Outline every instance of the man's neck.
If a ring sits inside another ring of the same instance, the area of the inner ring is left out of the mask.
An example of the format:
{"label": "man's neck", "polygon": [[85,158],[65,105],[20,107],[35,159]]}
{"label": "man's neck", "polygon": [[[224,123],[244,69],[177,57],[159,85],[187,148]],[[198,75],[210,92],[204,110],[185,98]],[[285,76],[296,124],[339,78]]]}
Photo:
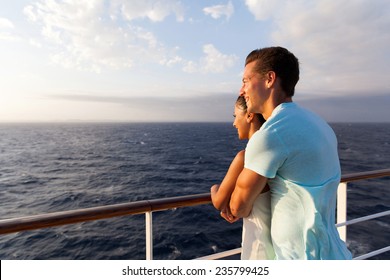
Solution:
{"label": "man's neck", "polygon": [[272,114],[272,113],[276,107],[283,103],[288,103],[293,102],[292,99],[292,97],[288,96],[287,97],[284,93],[280,92],[279,94],[273,93],[275,94],[271,94],[271,97],[265,105],[265,109],[263,115],[263,117],[267,120]]}

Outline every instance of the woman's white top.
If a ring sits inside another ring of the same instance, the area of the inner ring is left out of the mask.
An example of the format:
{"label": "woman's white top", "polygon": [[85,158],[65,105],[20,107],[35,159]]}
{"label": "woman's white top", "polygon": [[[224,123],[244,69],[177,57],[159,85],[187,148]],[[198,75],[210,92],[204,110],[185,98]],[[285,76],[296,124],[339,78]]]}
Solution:
{"label": "woman's white top", "polygon": [[250,215],[243,219],[242,245],[241,260],[264,260],[275,259],[275,253],[272,244],[270,232],[271,218],[270,191],[260,194],[255,201]]}

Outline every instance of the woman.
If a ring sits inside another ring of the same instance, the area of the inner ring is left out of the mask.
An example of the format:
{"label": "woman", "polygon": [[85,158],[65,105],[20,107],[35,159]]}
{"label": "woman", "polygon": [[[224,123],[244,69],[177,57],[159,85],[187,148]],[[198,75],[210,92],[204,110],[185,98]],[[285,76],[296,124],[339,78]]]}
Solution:
{"label": "woman", "polygon": [[[243,219],[242,248],[241,259],[245,260],[252,259],[274,259],[275,255],[272,245],[270,233],[271,216],[270,207],[270,192],[267,184],[262,193],[256,199],[253,206],[252,211],[249,216]],[[239,219],[232,216],[229,206],[230,198],[235,186],[238,177],[244,167],[244,161],[245,151],[241,150],[233,160],[221,184],[211,186],[211,194],[212,202],[215,208],[221,211],[221,216],[231,223],[235,222]],[[257,114],[247,113],[247,107],[243,96],[239,96],[235,104],[234,118],[233,126],[237,129],[239,140],[248,139],[259,129],[265,121],[261,114]]]}

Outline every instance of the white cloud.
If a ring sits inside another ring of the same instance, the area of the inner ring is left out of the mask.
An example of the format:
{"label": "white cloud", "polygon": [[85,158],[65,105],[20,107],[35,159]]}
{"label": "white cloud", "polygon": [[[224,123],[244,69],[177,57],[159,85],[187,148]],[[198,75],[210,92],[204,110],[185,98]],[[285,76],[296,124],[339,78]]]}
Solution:
{"label": "white cloud", "polygon": [[176,56],[170,59],[165,59],[165,58],[162,60],[160,62],[161,65],[166,65],[170,67],[176,64],[182,63],[183,62],[183,58],[178,56]]}
{"label": "white cloud", "polygon": [[14,42],[22,40],[21,39],[21,38],[13,33],[15,28],[14,24],[8,19],[6,18],[1,18],[0,16],[0,41]]}
{"label": "white cloud", "polygon": [[29,20],[41,26],[43,38],[54,47],[55,51],[51,53],[52,61],[69,68],[99,72],[106,68],[128,68],[140,62],[145,63],[149,62],[158,63],[164,59],[168,61],[175,59],[175,53],[169,50],[157,39],[153,33],[139,26],[134,25],[131,20],[147,16],[152,21],[162,20],[171,13],[175,13],[180,20],[179,6],[172,1],[132,1],[130,10],[129,2],[117,0],[112,2],[101,1],[75,0],[60,1],[52,0],[43,0],[24,8],[24,13]]}
{"label": "white cloud", "polygon": [[1,32],[0,30],[0,41],[16,42],[21,41],[21,38],[12,34],[8,32]]}
{"label": "white cloud", "polygon": [[35,47],[38,48],[42,48],[42,44],[38,41],[32,38],[29,40],[29,43],[30,45]]}
{"label": "white cloud", "polygon": [[14,25],[9,19],[3,18],[0,17],[0,29],[13,29],[14,27]]}
{"label": "white cloud", "polygon": [[163,21],[166,17],[173,13],[176,17],[177,21],[184,21],[184,10],[180,2],[169,0],[134,0],[130,1],[122,0],[116,0],[114,3],[119,6],[121,10],[124,17],[128,20],[132,20],[140,18],[147,18],[152,21],[155,22]]}
{"label": "white cloud", "polygon": [[236,55],[228,55],[222,53],[211,44],[207,44],[203,46],[203,50],[204,56],[200,59],[199,63],[191,61],[186,62],[185,66],[183,67],[183,71],[190,73],[198,72],[205,73],[221,73],[225,72],[229,68],[233,67],[238,58]]}
{"label": "white cloud", "polygon": [[267,19],[272,17],[277,11],[278,7],[283,6],[281,5],[286,5],[285,1],[281,0],[263,1],[265,0],[245,0],[245,3],[251,13],[255,16],[256,20],[267,20]]}
{"label": "white cloud", "polygon": [[230,1],[225,5],[216,5],[204,8],[203,10],[204,14],[209,15],[213,18],[215,19],[219,19],[220,17],[225,16],[227,20],[233,15],[234,11],[234,7],[231,1]]}
{"label": "white cloud", "polygon": [[286,2],[279,0],[275,1],[259,0],[245,0],[249,10],[257,20],[268,20],[272,25],[270,29],[270,39],[273,45],[280,45],[285,46],[295,53],[300,60],[301,64],[303,82],[298,83],[302,90],[316,88],[323,91],[343,92],[350,91],[371,92],[377,90],[390,89],[388,82],[390,56],[383,55],[390,47],[390,34],[387,30],[390,25],[390,1],[353,1],[321,0],[315,1],[305,0]]}
{"label": "white cloud", "polygon": [[196,63],[192,61],[187,61],[182,69],[185,72],[189,73],[193,73],[198,72],[198,67]]}

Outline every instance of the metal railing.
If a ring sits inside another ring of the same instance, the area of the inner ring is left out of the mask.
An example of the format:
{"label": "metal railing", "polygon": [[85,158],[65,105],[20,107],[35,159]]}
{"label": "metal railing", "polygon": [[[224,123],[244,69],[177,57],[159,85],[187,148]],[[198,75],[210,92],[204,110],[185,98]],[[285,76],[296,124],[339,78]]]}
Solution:
{"label": "metal railing", "polygon": [[[210,193],[183,196],[133,202],[104,206],[82,209],[66,211],[16,218],[0,220],[0,234],[7,234],[16,232],[64,225],[128,215],[145,214],[146,218],[146,260],[153,259],[153,241],[152,212],[161,211],[177,208],[207,204],[211,203]],[[346,241],[346,226],[371,219],[381,217],[386,215],[390,215],[390,211],[386,211],[352,220],[346,222],[347,200],[347,182],[390,176],[390,169],[384,169],[373,171],[342,175],[338,191],[337,206],[337,226],[342,239]],[[197,259],[215,259],[229,256],[241,253],[241,248],[231,250],[203,257]],[[386,247],[356,258],[357,259],[364,259],[390,250],[390,246]]]}

